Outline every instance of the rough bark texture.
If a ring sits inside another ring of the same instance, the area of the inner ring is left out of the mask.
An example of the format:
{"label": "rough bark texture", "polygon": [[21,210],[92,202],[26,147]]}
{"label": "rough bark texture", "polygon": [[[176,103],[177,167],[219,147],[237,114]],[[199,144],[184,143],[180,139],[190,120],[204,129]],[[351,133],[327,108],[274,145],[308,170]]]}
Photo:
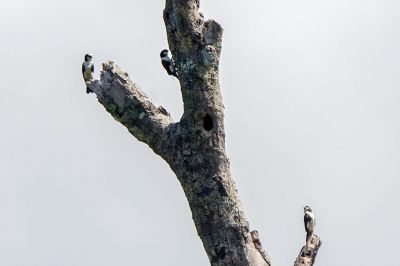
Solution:
{"label": "rough bark texture", "polygon": [[136,84],[131,81],[126,73],[112,62],[104,63],[100,79],[87,83],[97,96],[99,101],[115,119],[125,125],[131,134],[141,141],[145,143],[168,163],[180,182],[189,203],[195,225],[211,264],[215,266],[271,266],[270,261],[261,244],[258,232],[250,230],[249,224],[244,214],[230,170],[229,161],[225,152],[224,109],[219,84],[219,62],[223,31],[220,25],[212,20],[205,20],[198,10],[200,0],[166,0],[164,17],[170,49],[177,66],[181,91],[184,105],[184,112],[179,122],[175,122],[164,108],[155,106]]}
{"label": "rough bark texture", "polygon": [[317,235],[312,235],[312,236],[306,244],[302,248],[294,264],[294,266],[310,266],[314,265],[315,260],[319,249],[322,244],[322,243],[320,239]]}

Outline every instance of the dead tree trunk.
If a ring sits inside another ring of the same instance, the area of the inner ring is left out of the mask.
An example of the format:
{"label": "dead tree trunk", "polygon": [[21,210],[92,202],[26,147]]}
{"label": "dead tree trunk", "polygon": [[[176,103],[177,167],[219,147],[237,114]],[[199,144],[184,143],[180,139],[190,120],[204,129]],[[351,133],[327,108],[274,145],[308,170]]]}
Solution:
{"label": "dead tree trunk", "polygon": [[220,25],[212,20],[205,20],[199,10],[199,0],[166,0],[164,17],[170,49],[177,66],[184,107],[184,112],[179,122],[175,122],[164,108],[155,106],[139,87],[130,80],[127,74],[112,62],[104,63],[100,81],[92,81],[87,83],[110,114],[118,121],[127,127],[130,133],[139,140],[145,143],[168,163],[180,182],[189,203],[195,225],[211,264],[215,266],[267,266],[271,265],[268,257],[263,249],[257,231],[250,231],[249,224],[244,214],[230,171],[229,161],[225,152],[224,109],[219,84],[219,62],[223,31]]}

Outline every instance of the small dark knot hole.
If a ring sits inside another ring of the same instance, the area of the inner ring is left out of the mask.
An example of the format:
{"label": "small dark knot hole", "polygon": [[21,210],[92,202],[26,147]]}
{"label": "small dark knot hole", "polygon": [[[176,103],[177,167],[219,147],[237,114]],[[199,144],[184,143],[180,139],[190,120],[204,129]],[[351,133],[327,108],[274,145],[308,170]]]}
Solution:
{"label": "small dark knot hole", "polygon": [[206,114],[203,120],[203,126],[206,131],[211,131],[213,128],[213,121],[212,117],[208,114]]}

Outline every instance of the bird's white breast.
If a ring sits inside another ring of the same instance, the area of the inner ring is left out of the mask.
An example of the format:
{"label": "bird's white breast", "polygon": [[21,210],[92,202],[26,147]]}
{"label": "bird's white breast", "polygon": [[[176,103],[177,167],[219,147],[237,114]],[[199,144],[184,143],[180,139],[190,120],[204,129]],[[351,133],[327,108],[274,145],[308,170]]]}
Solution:
{"label": "bird's white breast", "polygon": [[93,63],[94,62],[88,61],[90,62],[85,61],[84,63],[85,69],[89,69],[88,68],[90,69],[92,67]]}
{"label": "bird's white breast", "polygon": [[311,219],[311,221],[307,223],[307,227],[310,231],[314,231],[315,225],[315,218],[313,213],[308,211],[306,213],[307,217],[308,215]]}
{"label": "bird's white breast", "polygon": [[170,58],[167,56],[163,57],[160,59],[163,61],[169,62],[170,63],[169,68],[171,72],[174,72],[175,68],[172,62],[171,58]]}

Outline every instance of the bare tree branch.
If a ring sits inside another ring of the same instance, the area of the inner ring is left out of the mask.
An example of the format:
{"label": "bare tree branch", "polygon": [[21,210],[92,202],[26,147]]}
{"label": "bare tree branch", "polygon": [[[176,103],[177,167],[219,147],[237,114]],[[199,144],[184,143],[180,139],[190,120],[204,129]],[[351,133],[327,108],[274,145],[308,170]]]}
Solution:
{"label": "bare tree branch", "polygon": [[97,95],[99,101],[114,118],[125,126],[129,131],[133,135],[139,140],[149,145],[157,154],[162,155],[163,151],[162,147],[168,140],[168,130],[174,122],[170,115],[162,106],[156,107],[140,88],[137,84],[133,83],[125,72],[117,65],[112,62],[107,62],[103,64],[103,69],[101,73],[101,79],[92,81],[87,84],[92,91]]}
{"label": "bare tree branch", "polygon": [[257,249],[269,266],[272,266],[271,261],[268,255],[264,249],[262,245],[261,241],[259,237],[259,234],[257,230],[253,230],[251,233],[251,236],[256,249]]}
{"label": "bare tree branch", "polygon": [[310,266],[314,265],[315,260],[319,249],[322,244],[322,243],[320,239],[317,235],[312,235],[312,236],[306,244],[302,248],[294,264],[294,266]]}

